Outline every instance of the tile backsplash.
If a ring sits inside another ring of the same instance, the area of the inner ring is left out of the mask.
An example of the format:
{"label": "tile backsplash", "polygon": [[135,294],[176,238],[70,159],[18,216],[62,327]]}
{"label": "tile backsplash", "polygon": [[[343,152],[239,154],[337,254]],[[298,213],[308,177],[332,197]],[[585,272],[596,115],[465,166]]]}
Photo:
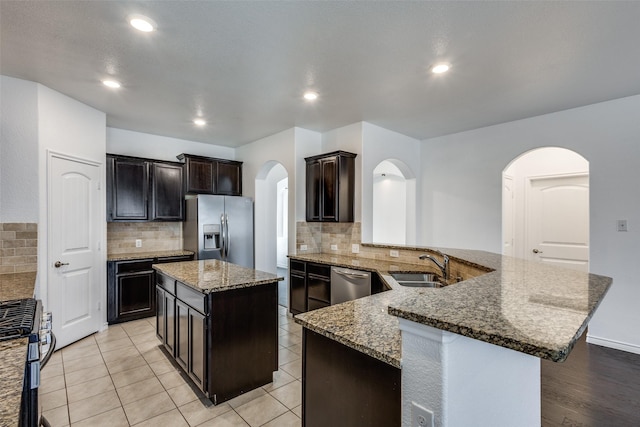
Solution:
{"label": "tile backsplash", "polygon": [[0,223],[0,274],[9,273],[32,272],[37,271],[37,223]]}
{"label": "tile backsplash", "polygon": [[[182,222],[142,222],[138,223],[128,222],[109,222],[107,225],[107,248],[108,254],[116,254],[171,250],[178,250],[182,249]],[[136,239],[142,240],[142,247],[136,247]]]}

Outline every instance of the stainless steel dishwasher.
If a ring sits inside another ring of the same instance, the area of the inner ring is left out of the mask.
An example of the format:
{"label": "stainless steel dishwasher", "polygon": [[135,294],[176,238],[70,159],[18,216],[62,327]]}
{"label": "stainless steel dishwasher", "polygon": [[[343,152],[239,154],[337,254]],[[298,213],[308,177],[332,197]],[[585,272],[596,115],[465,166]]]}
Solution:
{"label": "stainless steel dishwasher", "polygon": [[339,267],[331,267],[331,295],[330,299],[332,305],[371,295],[371,273],[367,272]]}

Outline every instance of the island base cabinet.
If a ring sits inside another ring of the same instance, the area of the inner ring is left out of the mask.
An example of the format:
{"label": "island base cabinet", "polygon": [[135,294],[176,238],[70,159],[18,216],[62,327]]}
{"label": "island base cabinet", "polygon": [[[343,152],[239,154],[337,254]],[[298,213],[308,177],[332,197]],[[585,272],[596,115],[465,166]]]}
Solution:
{"label": "island base cabinet", "polygon": [[238,289],[212,294],[210,345],[208,350],[209,362],[209,391],[212,401],[217,404],[269,383],[273,381],[273,372],[278,370],[278,355],[277,282],[264,285]]}
{"label": "island base cabinet", "polygon": [[401,426],[401,370],[305,328],[303,332],[303,362],[302,371],[303,403],[302,414],[304,427],[349,427],[353,426],[382,427]]}
{"label": "island base cabinet", "polygon": [[157,273],[157,299],[162,302],[157,305],[157,333],[168,353],[213,403],[218,404],[272,382],[273,372],[278,370],[278,327],[277,282],[242,288],[204,294],[163,274]]}

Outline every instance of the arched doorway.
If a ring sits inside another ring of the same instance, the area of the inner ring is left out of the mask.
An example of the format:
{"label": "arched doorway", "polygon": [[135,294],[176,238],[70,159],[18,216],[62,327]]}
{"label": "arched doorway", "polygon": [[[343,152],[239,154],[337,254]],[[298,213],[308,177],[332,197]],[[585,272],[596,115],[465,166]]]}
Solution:
{"label": "arched doorway", "polygon": [[282,164],[276,161],[268,161],[260,168],[255,180],[255,269],[264,271],[284,276],[285,280],[278,283],[278,304],[288,307],[288,290],[286,264],[286,256],[288,252],[288,172]]}
{"label": "arched doorway", "polygon": [[504,169],[502,179],[502,196],[503,215],[502,220],[503,254],[588,272],[589,238],[589,162],[579,154],[567,149],[556,147],[546,147],[527,152],[516,158]]}
{"label": "arched doorway", "polygon": [[396,159],[386,159],[378,164],[373,171],[373,192],[372,239],[373,243],[380,243],[406,245],[415,244],[416,234],[416,181],[415,176],[404,162]]}

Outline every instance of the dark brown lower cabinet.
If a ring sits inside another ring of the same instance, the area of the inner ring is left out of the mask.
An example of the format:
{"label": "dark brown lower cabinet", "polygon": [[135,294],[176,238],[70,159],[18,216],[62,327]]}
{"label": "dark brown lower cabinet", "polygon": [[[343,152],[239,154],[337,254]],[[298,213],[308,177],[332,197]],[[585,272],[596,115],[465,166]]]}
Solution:
{"label": "dark brown lower cabinet", "polygon": [[157,333],[169,354],[214,404],[223,402],[273,381],[273,372],[278,369],[278,346],[277,281],[263,285],[217,292],[202,293],[157,271],[156,283],[158,294],[163,296],[164,306],[158,305],[157,316]]}
{"label": "dark brown lower cabinet", "polygon": [[303,328],[302,414],[304,427],[350,427],[354,426],[383,427],[401,426],[401,370],[314,332]]}
{"label": "dark brown lower cabinet", "polygon": [[152,258],[118,261],[108,261],[107,266],[107,320],[110,324],[124,322],[152,316],[156,314],[157,295],[155,288],[155,280],[156,274],[151,265],[158,263],[188,261],[193,259],[192,255],[183,256]]}

